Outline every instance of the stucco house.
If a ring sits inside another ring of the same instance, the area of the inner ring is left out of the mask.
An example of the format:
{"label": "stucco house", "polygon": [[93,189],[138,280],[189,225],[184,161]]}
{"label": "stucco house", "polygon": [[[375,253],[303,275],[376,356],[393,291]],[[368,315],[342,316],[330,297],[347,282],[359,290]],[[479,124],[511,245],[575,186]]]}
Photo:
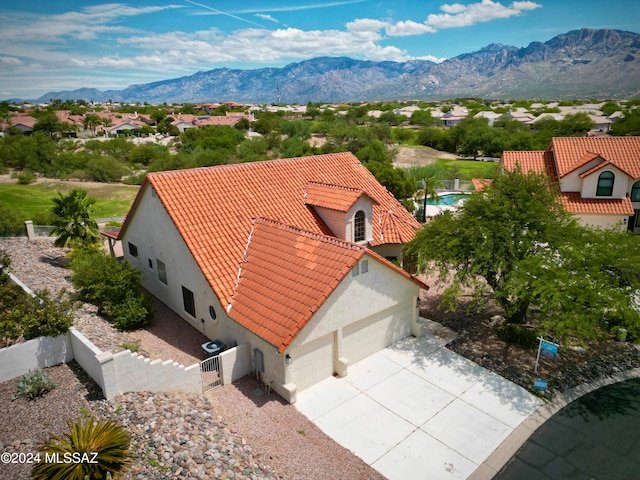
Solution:
{"label": "stucco house", "polygon": [[640,233],[640,137],[569,137],[565,138],[553,138],[545,151],[504,151],[499,166],[512,171],[518,164],[523,172],[534,171],[549,175],[553,182],[559,182],[562,201],[566,209],[576,215],[583,224],[606,228],[621,228]]}
{"label": "stucco house", "polygon": [[250,344],[254,370],[270,380],[272,388],[289,402],[295,402],[297,392],[331,375],[346,375],[349,365],[409,335],[419,333],[416,307],[420,289],[427,287],[400,268],[402,245],[413,238],[419,224],[350,152],[306,157],[148,174],[117,237],[122,242],[125,258],[142,273],[142,283],[147,289],[210,339],[222,339],[227,345]]}

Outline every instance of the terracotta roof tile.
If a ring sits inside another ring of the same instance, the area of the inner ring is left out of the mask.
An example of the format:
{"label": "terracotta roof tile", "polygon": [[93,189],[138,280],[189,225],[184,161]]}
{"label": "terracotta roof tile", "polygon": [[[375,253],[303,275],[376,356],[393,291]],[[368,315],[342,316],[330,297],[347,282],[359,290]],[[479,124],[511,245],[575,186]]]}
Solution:
{"label": "terracotta roof tile", "polygon": [[588,198],[582,198],[579,192],[563,192],[560,196],[566,210],[573,213],[582,214],[597,214],[620,215],[634,215],[634,210],[629,198],[627,197],[620,199]]}
{"label": "terracotta roof tile", "polygon": [[[334,235],[311,206],[304,205],[304,194],[310,182],[328,185],[338,185],[365,192],[374,201],[373,210],[374,217],[371,246],[411,239],[420,225],[350,152],[270,161],[154,173],[148,174],[139,192],[149,187],[153,188],[222,305],[229,305],[236,285],[237,272],[255,218],[262,217],[318,235]],[[393,212],[393,230],[390,222],[376,221]],[[140,192],[128,216],[132,218],[139,202]],[[128,219],[123,226],[121,236],[126,231]]]}
{"label": "terracotta roof tile", "polygon": [[343,212],[347,212],[365,192],[361,189],[345,187],[337,185],[331,185],[314,182],[308,182],[306,188],[304,196],[304,200],[307,205],[317,206]]}
{"label": "terracotta roof tile", "polygon": [[475,191],[479,192],[480,191],[487,187],[492,183],[492,179],[483,179],[473,178],[472,181]]}
{"label": "terracotta roof tile", "polygon": [[515,170],[516,166],[519,166],[523,173],[535,172],[547,174],[553,182],[557,182],[557,177],[552,153],[548,151],[504,151],[499,164],[504,168],[510,171]]}
{"label": "terracotta roof tile", "polygon": [[331,237],[304,231],[265,219],[257,219],[251,233],[245,254],[239,268],[237,288],[234,293],[229,312],[231,317],[275,346],[282,352],[334,290],[338,284],[365,253],[366,248]]}
{"label": "terracotta roof tile", "polygon": [[556,160],[558,174],[560,178],[573,171],[586,163],[589,158],[593,159],[599,156],[608,161],[635,179],[640,178],[640,137],[577,137],[553,138],[548,149],[553,152]]}

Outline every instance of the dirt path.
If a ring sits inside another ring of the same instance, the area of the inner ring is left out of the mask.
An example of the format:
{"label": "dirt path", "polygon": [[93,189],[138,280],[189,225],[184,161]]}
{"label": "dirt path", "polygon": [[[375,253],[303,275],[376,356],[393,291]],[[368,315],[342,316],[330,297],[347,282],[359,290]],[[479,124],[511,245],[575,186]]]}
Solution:
{"label": "dirt path", "polygon": [[417,166],[428,165],[434,163],[437,158],[452,159],[458,159],[456,155],[446,152],[439,151],[429,147],[406,147],[399,146],[394,147],[397,153],[393,163],[397,167],[407,168]]}

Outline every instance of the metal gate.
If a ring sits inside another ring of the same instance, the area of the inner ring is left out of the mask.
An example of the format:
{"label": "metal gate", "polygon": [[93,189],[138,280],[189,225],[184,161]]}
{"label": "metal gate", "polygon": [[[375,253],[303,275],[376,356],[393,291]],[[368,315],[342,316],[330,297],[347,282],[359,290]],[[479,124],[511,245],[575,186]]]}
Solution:
{"label": "metal gate", "polygon": [[205,392],[222,385],[222,379],[220,373],[220,357],[216,355],[203,360],[200,365],[202,384],[202,391]]}

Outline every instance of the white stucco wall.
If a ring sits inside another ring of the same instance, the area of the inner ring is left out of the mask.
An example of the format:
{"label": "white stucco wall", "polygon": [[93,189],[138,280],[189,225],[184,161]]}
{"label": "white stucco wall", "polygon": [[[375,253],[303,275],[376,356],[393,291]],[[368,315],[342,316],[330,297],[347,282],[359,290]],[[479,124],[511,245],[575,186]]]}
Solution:
{"label": "white stucco wall", "polygon": [[[629,176],[623,172],[613,167],[607,167],[584,178],[582,184],[580,191],[583,198],[624,198],[630,190],[629,181]],[[615,175],[612,195],[609,197],[600,197],[596,196],[598,180],[601,174],[608,171]]]}
{"label": "white stucco wall", "polygon": [[25,342],[0,349],[0,383],[15,378],[33,371],[68,362],[73,360],[74,356],[69,337],[69,335],[65,334],[57,337],[39,337]]}
{"label": "white stucco wall", "polygon": [[364,259],[368,260],[368,272],[357,276],[347,275],[321,307],[307,325],[291,344],[292,347],[298,346],[371,316],[400,304],[407,305],[406,315],[415,320],[416,311],[410,308],[413,300],[419,296],[420,289],[418,285],[380,263],[372,257],[365,255]]}
{"label": "white stucco wall", "polygon": [[354,227],[354,218],[356,213],[361,210],[365,213],[365,238],[368,242],[372,237],[373,207],[372,200],[364,194],[357,201],[347,212],[341,212],[317,206],[312,207],[331,230],[336,237],[353,243]]}
{"label": "white stucco wall", "polygon": [[[228,320],[221,305],[203,275],[161,203],[152,193],[152,188],[147,186],[141,197],[139,205],[122,238],[122,244],[125,258],[131,265],[142,273],[142,285],[175,312],[210,339],[222,339],[228,345],[231,339],[222,335],[225,330],[224,322]],[[192,316],[184,310],[182,285],[194,293],[196,316]],[[165,263],[167,281],[166,285],[159,280],[157,259]],[[129,252],[128,241],[137,246],[138,258],[133,257]],[[209,316],[209,306],[213,306],[216,312],[216,321]],[[152,269],[148,264],[152,260]]]}
{"label": "white stucco wall", "polygon": [[611,215],[598,215],[576,214],[581,224],[602,228],[617,228],[621,230],[627,229],[627,225],[623,222],[629,217],[625,215],[621,216]]}

